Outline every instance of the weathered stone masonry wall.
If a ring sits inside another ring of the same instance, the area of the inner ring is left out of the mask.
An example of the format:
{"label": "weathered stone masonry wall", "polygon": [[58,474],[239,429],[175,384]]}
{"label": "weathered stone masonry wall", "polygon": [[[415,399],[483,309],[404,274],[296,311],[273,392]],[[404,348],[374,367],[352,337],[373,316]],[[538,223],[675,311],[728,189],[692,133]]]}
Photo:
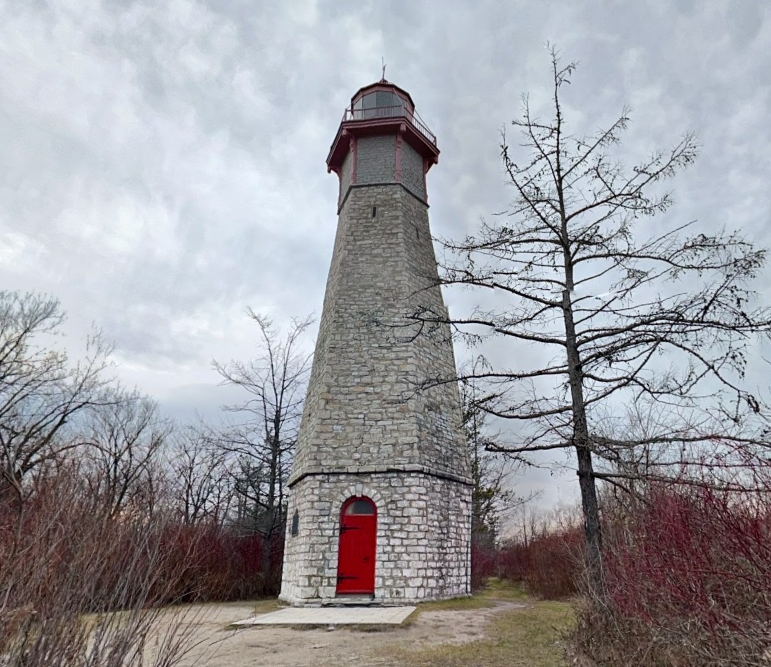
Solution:
{"label": "weathered stone masonry wall", "polygon": [[395,182],[396,166],[396,135],[385,135],[372,137],[360,138],[357,143],[358,151],[358,184],[371,184]]}
{"label": "weathered stone masonry wall", "polygon": [[[357,181],[353,183],[354,152],[350,151],[344,159],[340,176],[340,185],[338,206],[342,206],[352,188],[376,184],[386,184],[399,182],[397,175],[397,141],[394,135],[359,138],[356,143]],[[426,201],[426,194],[423,158],[404,140],[402,146],[402,167],[401,184],[421,201]]]}
{"label": "weathered stone masonry wall", "polygon": [[[415,602],[428,599],[439,599],[470,594],[470,488],[466,485],[417,473],[405,474],[396,472],[375,475],[322,475],[305,478],[292,489],[288,509],[290,519],[285,542],[285,561],[280,599],[296,603],[317,603],[335,598],[339,538],[340,511],[345,499],[354,496],[367,496],[377,505],[376,602]],[[296,509],[299,516],[299,530],[296,536],[291,536],[291,519]]]}
{"label": "weathered stone masonry wall", "polygon": [[354,159],[354,153],[349,151],[343,162],[339,182],[340,190],[339,188],[338,207],[342,205],[344,198],[352,184]]}
{"label": "weathered stone masonry wall", "polygon": [[420,383],[433,377],[453,377],[455,364],[447,328],[441,327],[431,335],[414,337],[416,328],[403,317],[420,305],[441,314],[446,312],[436,282],[436,270],[426,207],[398,185],[353,189],[341,213],[316,352],[291,482],[309,472],[349,471],[374,472],[395,464],[418,466],[440,473],[468,477],[468,460],[460,424],[460,404],[456,385],[450,382],[428,390],[419,390]]}
{"label": "weathered stone masonry wall", "polygon": [[426,194],[423,158],[408,143],[404,142],[402,152],[402,182],[405,187],[422,201],[426,201]]}

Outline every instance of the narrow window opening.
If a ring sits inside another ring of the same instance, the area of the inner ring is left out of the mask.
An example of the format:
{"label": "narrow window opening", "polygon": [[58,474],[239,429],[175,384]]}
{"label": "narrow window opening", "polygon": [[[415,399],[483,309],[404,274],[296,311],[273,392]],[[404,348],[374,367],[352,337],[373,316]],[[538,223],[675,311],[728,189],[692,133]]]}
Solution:
{"label": "narrow window opening", "polygon": [[375,218],[377,214],[377,207],[373,207],[372,210],[372,217]]}
{"label": "narrow window opening", "polygon": [[296,510],[293,515],[291,527],[291,536],[297,536],[299,531],[299,514],[297,510]]}

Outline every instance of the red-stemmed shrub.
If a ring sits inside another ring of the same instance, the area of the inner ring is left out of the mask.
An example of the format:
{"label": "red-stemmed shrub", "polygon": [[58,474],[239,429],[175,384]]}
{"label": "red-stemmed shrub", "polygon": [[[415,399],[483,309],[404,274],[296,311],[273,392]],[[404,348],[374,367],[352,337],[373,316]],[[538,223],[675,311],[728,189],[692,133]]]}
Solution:
{"label": "red-stemmed shrub", "polygon": [[[0,498],[0,660],[1,664],[70,667],[89,664],[110,667],[142,664],[171,666],[184,650],[184,636],[191,626],[185,622],[185,614],[194,614],[196,609],[178,614],[162,638],[152,634],[162,606],[183,602],[246,599],[276,592],[280,576],[281,542],[271,545],[271,571],[267,579],[262,575],[264,542],[260,536],[241,534],[230,528],[210,524],[184,525],[164,510],[138,507],[116,514],[108,512],[85,488],[75,466],[35,480]],[[152,636],[153,659],[141,657]]]}
{"label": "red-stemmed shrub", "polygon": [[529,566],[524,577],[526,588],[531,594],[544,599],[564,599],[576,594],[585,538],[583,528],[563,528],[543,535],[531,541],[529,545]]}
{"label": "red-stemmed shrub", "polygon": [[472,591],[477,591],[483,589],[488,579],[498,575],[498,562],[497,564],[498,553],[494,546],[489,545],[488,541],[483,541],[472,539],[471,548],[471,581]]}
{"label": "red-stemmed shrub", "polygon": [[563,599],[573,596],[577,590],[577,579],[582,559],[584,538],[582,529],[573,527],[559,527],[542,533],[525,543],[514,541],[506,542],[495,548],[472,541],[472,590],[479,590],[490,576],[523,584],[532,595],[544,599]]}
{"label": "red-stemmed shrub", "polygon": [[599,664],[616,664],[622,654],[629,664],[650,664],[671,666],[768,665],[771,643],[771,493],[763,488],[718,490],[701,481],[685,483],[653,485],[641,503],[606,508],[604,560],[605,574],[605,599],[591,599],[582,611],[579,641]]}

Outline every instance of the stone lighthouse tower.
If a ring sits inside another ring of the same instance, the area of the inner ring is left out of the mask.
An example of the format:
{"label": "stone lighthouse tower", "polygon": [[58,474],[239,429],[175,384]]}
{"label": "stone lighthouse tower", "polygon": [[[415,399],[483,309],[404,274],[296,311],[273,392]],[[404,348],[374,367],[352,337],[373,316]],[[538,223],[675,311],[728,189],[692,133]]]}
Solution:
{"label": "stone lighthouse tower", "polygon": [[349,601],[395,604],[470,594],[471,481],[456,384],[450,383],[426,389],[421,386],[429,378],[452,377],[455,367],[450,331],[445,327],[421,327],[406,316],[419,310],[447,315],[439,286],[428,218],[426,175],[439,156],[435,137],[417,115],[410,94],[383,79],[356,92],[346,110],[327,159],[328,169],[339,175],[338,226],[309,387],[291,476],[281,598],[295,604],[339,603]]}

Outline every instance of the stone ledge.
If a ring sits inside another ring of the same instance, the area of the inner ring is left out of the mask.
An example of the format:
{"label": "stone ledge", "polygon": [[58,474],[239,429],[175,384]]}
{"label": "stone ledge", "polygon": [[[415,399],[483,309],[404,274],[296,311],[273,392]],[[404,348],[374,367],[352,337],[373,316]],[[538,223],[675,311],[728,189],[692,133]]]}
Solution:
{"label": "stone ledge", "polygon": [[432,467],[414,464],[392,464],[387,466],[351,466],[344,469],[334,466],[320,466],[308,468],[298,475],[291,477],[287,484],[290,488],[309,476],[330,475],[373,475],[395,473],[416,473],[447,480],[454,481],[469,486],[473,486],[473,482],[470,478],[446,471],[439,470]]}

